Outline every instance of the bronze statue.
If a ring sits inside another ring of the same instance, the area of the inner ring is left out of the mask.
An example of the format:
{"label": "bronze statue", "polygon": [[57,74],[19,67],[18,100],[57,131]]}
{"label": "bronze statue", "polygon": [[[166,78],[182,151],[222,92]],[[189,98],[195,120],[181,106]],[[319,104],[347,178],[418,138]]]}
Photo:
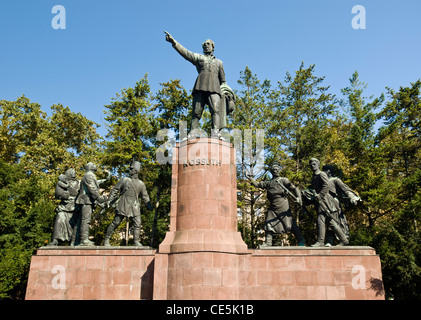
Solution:
{"label": "bronze statue", "polygon": [[56,185],[55,194],[56,199],[60,199],[61,201],[59,205],[56,209],[57,214],[55,219],[52,238],[52,242],[48,246],[55,246],[59,244],[59,241],[69,241],[71,246],[73,246],[77,240],[77,236],[79,235],[77,226],[78,226],[80,215],[80,206],[76,204],[76,198],[78,194],[80,186],[80,182],[76,178],[76,174],[74,169],[68,169],[65,174],[61,174]]}
{"label": "bronze statue", "polygon": [[100,204],[107,201],[107,196],[101,196],[99,187],[100,183],[106,181],[106,179],[98,181],[96,177],[95,173],[97,169],[96,165],[90,162],[85,166],[86,172],[81,181],[81,185],[79,194],[76,201],[77,204],[81,205],[81,220],[80,224],[81,244],[79,245],[86,246],[91,246],[95,244],[89,240],[89,227],[92,214],[94,208],[96,204]]}
{"label": "bronze statue", "polygon": [[251,179],[251,183],[256,187],[268,190],[267,191],[267,197],[270,203],[270,206],[266,215],[265,225],[266,239],[264,246],[272,246],[273,234],[281,234],[292,231],[297,240],[299,246],[305,246],[305,241],[300,230],[292,216],[289,204],[288,197],[291,197],[300,207],[302,202],[301,197],[300,190],[295,186],[286,178],[280,176],[280,167],[277,165],[273,165],[271,171],[273,178],[269,181],[257,182]]}
{"label": "bronze statue", "polygon": [[[330,185],[329,187],[329,191],[340,210],[338,215],[339,219],[340,227],[349,241],[350,236],[349,231],[349,227],[343,208],[342,204],[345,203],[345,207],[349,207],[351,205],[357,205],[361,198],[347,185],[342,181],[339,177],[333,176],[335,168],[331,165],[324,165],[322,169],[327,175],[329,178]],[[328,228],[326,235],[326,246],[333,245],[335,239],[335,235],[332,229]]]}
{"label": "bronze statue", "polygon": [[116,206],[115,217],[114,219],[107,229],[104,241],[104,246],[110,246],[110,238],[114,231],[120,224],[125,217],[133,219],[134,227],[134,246],[142,246],[140,242],[140,236],[141,214],[139,196],[141,196],[148,209],[153,210],[144,182],[140,180],[138,176],[140,169],[140,162],[134,161],[131,165],[129,171],[130,177],[125,177],[118,182],[111,191],[108,199],[107,206],[111,206],[114,202],[119,201]]}
{"label": "bronze statue", "polygon": [[317,216],[317,225],[318,235],[317,242],[311,246],[316,247],[325,246],[326,227],[331,228],[340,241],[339,245],[345,245],[349,243],[348,239],[340,226],[339,215],[340,210],[339,205],[334,199],[332,195],[329,193],[330,187],[330,182],[327,174],[319,169],[320,161],[313,157],[309,162],[313,175],[311,183],[313,191],[305,190],[302,195],[308,200],[312,201],[316,206],[318,215]]}
{"label": "bronze statue", "polygon": [[[216,58],[214,54],[215,45],[213,41],[209,39],[202,44],[203,50],[203,54],[193,53],[185,48],[172,37],[169,33],[165,31],[166,35],[166,40],[171,43],[174,49],[183,57],[194,65],[195,65],[199,74],[196,80],[193,90],[193,96],[192,119],[189,137],[194,136],[194,130],[198,129],[200,121],[205,105],[209,106],[210,111],[212,118],[212,126],[213,134],[220,137],[220,129],[226,127],[226,115],[233,111],[233,104],[235,100],[235,96],[226,83],[225,74],[222,61]],[[227,95],[222,94],[227,91]]]}

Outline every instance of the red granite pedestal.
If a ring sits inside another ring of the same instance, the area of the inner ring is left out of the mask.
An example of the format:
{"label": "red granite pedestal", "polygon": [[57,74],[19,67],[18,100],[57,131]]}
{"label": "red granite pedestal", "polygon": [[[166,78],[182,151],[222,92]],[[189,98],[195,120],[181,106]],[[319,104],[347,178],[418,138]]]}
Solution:
{"label": "red granite pedestal", "polygon": [[[191,141],[185,141],[177,145],[173,152],[171,218],[170,229],[163,242],[159,247],[159,252],[156,256],[154,299],[235,299],[239,297],[239,287],[235,277],[231,273],[236,273],[242,256],[249,252],[237,229],[237,192],[235,150],[230,143],[215,139],[202,138]],[[223,283],[223,272],[226,278]]]}
{"label": "red granite pedestal", "polygon": [[369,247],[323,248],[289,247],[282,247],[277,249],[251,250],[246,254],[237,254],[218,252],[192,252],[180,254],[156,254],[155,263],[154,290],[154,299],[187,300],[328,300],[384,300],[384,293],[379,256],[375,254],[374,249]]}
{"label": "red granite pedestal", "polygon": [[230,143],[215,139],[202,138],[191,141],[185,141],[178,145],[173,151],[170,229],[159,248],[159,253],[176,253],[196,251],[214,252],[247,253],[247,247],[237,229],[237,192],[235,150]]}
{"label": "red granite pedestal", "polygon": [[32,257],[26,295],[26,300],[127,300],[152,299],[153,293],[154,250],[131,247],[44,247],[37,250],[37,254]]}
{"label": "red granite pedestal", "polygon": [[261,250],[253,250],[250,257],[245,263],[245,268],[239,271],[242,283],[240,299],[265,299],[272,300],[284,299],[315,300],[371,300],[384,299],[384,293],[381,270],[380,260],[374,249],[370,247],[341,247],[319,248],[297,247],[283,247]]}

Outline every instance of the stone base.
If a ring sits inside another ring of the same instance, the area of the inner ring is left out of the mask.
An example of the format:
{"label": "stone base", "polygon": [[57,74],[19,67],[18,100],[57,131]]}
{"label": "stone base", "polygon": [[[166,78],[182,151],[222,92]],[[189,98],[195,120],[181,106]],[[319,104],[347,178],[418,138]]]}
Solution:
{"label": "stone base", "polygon": [[318,248],[304,247],[282,247],[253,250],[246,268],[241,272],[243,279],[240,299],[251,299],[276,300],[280,299],[313,300],[385,300],[382,278],[380,259],[372,247],[347,246],[341,247]]}
{"label": "stone base", "polygon": [[249,250],[245,253],[206,251],[158,253],[151,249],[132,247],[45,247],[39,249],[31,262],[26,299],[31,300],[94,300],[98,299],[117,300],[149,299],[164,300],[282,300],[286,299],[309,300],[349,300],[356,299],[361,300],[384,299],[380,259],[372,247],[336,247],[324,248],[296,247],[270,247],[263,249]]}
{"label": "stone base", "polygon": [[233,253],[247,253],[247,246],[242,239],[240,232],[236,232],[219,230],[200,230],[186,230],[171,232],[167,232],[166,237],[159,247],[159,253],[166,253],[188,252],[197,251],[202,251],[209,252],[207,251]]}
{"label": "stone base", "polygon": [[152,299],[153,285],[154,256],[155,251],[146,247],[81,247],[41,247],[32,258],[29,275],[26,296],[26,300],[119,300]]}
{"label": "stone base", "polygon": [[281,300],[288,299],[311,300],[321,300],[356,299],[361,300],[384,299],[380,261],[373,248],[367,247],[342,247],[320,248],[298,247],[270,247],[263,250],[249,250],[248,254],[238,254],[219,252],[189,252],[169,254],[156,253],[154,284],[154,299],[187,300]]}

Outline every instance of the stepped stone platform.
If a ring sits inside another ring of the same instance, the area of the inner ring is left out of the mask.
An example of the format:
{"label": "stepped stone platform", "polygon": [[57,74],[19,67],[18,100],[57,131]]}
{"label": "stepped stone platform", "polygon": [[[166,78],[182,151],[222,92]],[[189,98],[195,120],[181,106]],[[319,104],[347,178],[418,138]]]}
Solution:
{"label": "stepped stone platform", "polygon": [[299,247],[273,247],[251,250],[241,254],[212,251],[195,251],[169,254],[156,252],[156,249],[127,247],[42,247],[32,258],[26,298],[30,300],[136,300],[140,299],[177,300],[274,300],[282,299],[327,300],[361,300],[384,299],[380,261],[373,248],[367,247],[339,247],[321,248]]}

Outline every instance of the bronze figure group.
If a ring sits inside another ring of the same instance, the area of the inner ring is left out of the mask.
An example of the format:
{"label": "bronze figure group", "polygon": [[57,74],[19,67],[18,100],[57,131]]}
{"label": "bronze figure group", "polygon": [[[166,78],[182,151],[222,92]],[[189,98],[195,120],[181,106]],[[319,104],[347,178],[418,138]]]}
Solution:
{"label": "bronze figure group", "polygon": [[[103,246],[110,246],[110,239],[113,233],[125,218],[133,220],[133,230],[134,246],[143,246],[140,242],[141,216],[140,201],[144,202],[148,210],[154,210],[144,183],[139,179],[140,163],[135,160],[130,166],[128,176],[121,179],[112,189],[108,197],[100,194],[100,185],[110,179],[97,180],[95,173],[97,169],[93,163],[88,163],[85,167],[86,171],[81,181],[77,180],[75,170],[70,169],[58,177],[55,193],[56,199],[61,200],[57,208],[52,239],[50,246],[57,246],[59,241],[69,242],[71,246],[94,246],[93,242],[89,240],[89,228],[92,217],[92,213],[97,205],[104,209],[115,207],[115,217],[106,230]],[[310,188],[301,191],[286,178],[280,176],[281,167],[275,164],[271,168],[272,179],[258,182],[249,177],[251,184],[258,188],[266,189],[269,206],[265,216],[265,241],[262,247],[272,247],[274,235],[292,232],[296,238],[298,246],[306,246],[301,230],[291,214],[290,201],[302,208],[309,205],[314,205],[317,212],[317,240],[311,247],[333,246],[337,238],[339,246],[347,245],[349,241],[349,227],[342,206],[344,200],[348,205],[355,205],[361,200],[359,196],[337,177],[333,176],[333,166],[326,165],[320,171],[320,160],[313,158],[308,162],[313,173]]]}
{"label": "bronze figure group", "polygon": [[280,167],[277,165],[273,165],[270,170],[273,176],[272,180],[260,182],[256,182],[249,176],[250,183],[259,188],[266,189],[267,193],[267,197],[270,205],[266,215],[265,225],[266,241],[262,246],[265,247],[272,246],[272,239],[274,234],[282,234],[291,231],[294,235],[297,241],[298,246],[305,246],[305,242],[300,229],[293,218],[291,212],[289,204],[289,200],[297,204],[299,208],[305,209],[306,206],[314,205],[317,212],[317,241],[311,245],[313,247],[332,246],[337,238],[339,247],[349,244],[349,227],[341,204],[344,200],[348,200],[348,204],[355,205],[361,200],[359,196],[337,177],[332,176],[333,167],[329,165],[323,166],[323,172],[320,168],[320,161],[313,157],[309,162],[310,167],[313,172],[311,183],[311,188],[307,189],[301,191],[286,178],[279,176]]}
{"label": "bronze figure group", "polygon": [[85,167],[86,171],[81,181],[77,181],[74,168],[67,170],[65,175],[60,175],[56,187],[56,198],[62,200],[56,210],[57,214],[55,219],[52,240],[49,246],[57,246],[60,240],[70,242],[70,246],[94,246],[94,244],[89,238],[90,223],[92,218],[92,213],[97,205],[104,209],[112,207],[115,207],[115,218],[108,227],[105,235],[104,246],[110,246],[110,238],[114,231],[120,224],[124,218],[132,218],[134,226],[134,246],[143,246],[140,242],[141,210],[139,196],[143,200],[149,210],[153,210],[145,184],[140,180],[138,176],[140,169],[140,162],[134,160],[129,169],[129,177],[123,177],[113,188],[108,197],[100,194],[100,185],[109,180],[110,176],[106,179],[101,180],[97,180],[95,173],[97,169],[96,165],[90,162]]}

